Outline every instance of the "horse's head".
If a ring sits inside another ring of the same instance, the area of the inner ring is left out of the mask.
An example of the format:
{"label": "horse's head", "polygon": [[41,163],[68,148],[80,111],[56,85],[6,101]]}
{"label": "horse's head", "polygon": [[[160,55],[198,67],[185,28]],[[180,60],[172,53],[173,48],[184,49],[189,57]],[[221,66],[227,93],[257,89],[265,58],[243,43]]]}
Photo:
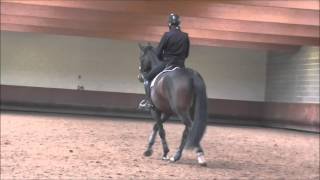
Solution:
{"label": "horse's head", "polygon": [[157,58],[155,54],[155,50],[153,46],[152,46],[149,42],[147,46],[142,46],[144,45],[139,44],[139,47],[141,51],[140,55],[141,53],[139,60],[140,58],[140,64],[139,69],[140,73],[146,72],[150,71],[155,64],[156,64]]}

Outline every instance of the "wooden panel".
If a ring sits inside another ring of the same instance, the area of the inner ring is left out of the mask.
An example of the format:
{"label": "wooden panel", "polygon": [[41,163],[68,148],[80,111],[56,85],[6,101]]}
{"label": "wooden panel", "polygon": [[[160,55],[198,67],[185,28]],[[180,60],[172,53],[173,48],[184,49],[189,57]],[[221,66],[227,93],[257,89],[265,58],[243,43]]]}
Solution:
{"label": "wooden panel", "polygon": [[219,40],[205,39],[193,38],[191,43],[194,44],[210,46],[230,47],[247,48],[252,49],[267,50],[276,51],[281,52],[279,51],[292,52],[296,51],[300,48],[299,46],[285,45],[274,44],[262,43],[250,43],[238,41],[231,41]]}
{"label": "wooden panel", "polygon": [[[3,106],[19,106],[43,108],[59,108],[64,110],[71,109],[80,109],[80,111],[91,111],[91,114],[101,114],[101,112],[111,111],[130,112],[138,112],[136,108],[139,102],[145,95],[140,94],[112,92],[90,91],[84,91],[63,89],[47,88],[34,87],[16,86],[0,85],[1,93],[1,107],[3,110]],[[257,125],[270,125],[273,123],[278,123],[280,127],[288,127],[288,125],[293,124],[298,126],[307,126],[310,128],[302,128],[320,132],[319,126],[320,122],[319,115],[319,104],[276,103],[260,102],[234,100],[214,99],[208,99],[208,113],[210,118],[220,118],[235,119],[233,123],[243,122],[249,124],[253,119]]]}
{"label": "wooden panel", "polygon": [[288,8],[302,9],[313,10],[318,10],[320,9],[319,0],[224,0],[225,3],[231,3],[248,5],[263,6],[277,7]]}
{"label": "wooden panel", "polygon": [[[128,26],[132,24],[142,25],[150,25],[161,26],[166,25],[167,15],[150,15],[146,18],[145,14],[119,13],[114,13],[110,12],[81,9],[74,9],[59,7],[39,6],[8,3],[1,3],[1,14],[28,16],[41,17],[48,18],[87,21],[107,23],[122,23]],[[264,34],[294,36],[311,37],[319,37],[319,27],[287,24],[255,22],[249,21],[240,21],[228,19],[188,17],[183,17],[183,27],[188,28],[193,28],[213,30],[217,30],[239,32],[244,32],[262,34]]]}
{"label": "wooden panel", "polygon": [[320,112],[319,114],[320,105],[318,104],[304,103],[283,103],[269,102],[264,104],[264,115],[266,119],[281,120],[285,120],[294,122],[299,123],[303,123],[318,126],[319,128],[320,122],[319,117],[320,119]]}
{"label": "wooden panel", "polygon": [[[1,26],[1,30],[5,31],[26,32],[31,32],[48,33],[66,35],[72,35],[92,37],[104,37],[114,39],[131,40],[138,41],[142,41],[159,42],[161,37],[160,35],[144,33],[145,34],[139,33],[118,32],[106,31],[98,31],[73,29],[61,28],[46,27],[25,25],[8,24],[2,23]],[[269,43],[253,43],[238,41],[215,40],[213,39],[191,38],[191,42],[193,45],[214,46],[222,47],[247,48],[259,49],[264,50],[287,51],[293,51],[297,50],[298,46],[282,45],[273,44]]]}
{"label": "wooden panel", "polygon": [[[126,25],[136,24],[139,25],[149,25],[162,26],[166,24],[167,15],[151,15],[147,18],[143,15],[139,14],[125,13],[114,13],[81,9],[75,9],[43,6],[25,5],[6,3],[2,3],[1,9],[1,13],[11,15],[29,16],[49,18],[82,21],[87,21],[109,23],[122,23]],[[291,36],[314,37],[319,37],[319,28],[312,26],[295,25],[274,23],[269,23],[245,21],[239,21],[226,19],[210,18],[183,17],[183,27],[188,28],[192,28],[196,27],[199,29],[222,30],[224,31],[243,32],[262,34],[284,35]]]}
{"label": "wooden panel", "polygon": [[[44,27],[63,28],[84,30],[103,31],[121,32],[134,33],[148,32],[148,34],[162,35],[168,28],[164,26],[152,26],[130,25],[130,29],[126,28],[129,26],[127,24],[117,23],[101,23],[85,21],[79,21],[61,20],[46,18],[42,18],[21,16],[7,15],[1,15],[1,23],[39,26]],[[296,45],[319,45],[319,42],[317,38],[311,38],[291,37],[285,36],[263,35],[256,34],[250,33],[243,33],[223,31],[209,30],[185,28],[184,30],[189,33],[190,38],[213,39],[219,40],[238,41],[248,42],[269,43],[279,44]]]}
{"label": "wooden panel", "polygon": [[127,13],[125,12],[149,14],[168,14],[173,9],[178,13],[184,16],[198,17],[215,18],[230,19],[250,21],[270,22],[307,25],[319,26],[319,11],[313,10],[294,9],[260,6],[252,6],[233,4],[212,3],[209,1],[133,1],[129,0],[115,1],[87,1],[67,0],[69,1],[61,0],[52,1],[48,0],[17,0],[18,3],[38,5],[67,7],[91,9],[115,12],[120,12]]}
{"label": "wooden panel", "polygon": [[127,33],[116,32],[98,31],[81,30],[77,29],[57,28],[50,27],[52,28],[38,26],[24,25],[8,24],[2,23],[1,26],[1,30],[4,31],[25,32],[49,33],[51,34],[68,35],[82,36],[91,37],[104,37],[114,39],[132,40],[139,41],[144,41],[157,42],[162,38],[158,35],[147,34],[143,34],[139,33],[140,34],[132,33],[129,34]]}
{"label": "wooden panel", "polygon": [[182,28],[189,33],[193,44],[200,45],[232,47],[274,50],[295,50],[299,46],[319,46],[319,11],[306,8],[297,8],[291,3],[268,3],[265,1],[260,1],[260,5],[256,1],[246,0],[240,3],[223,1],[174,1],[130,1],[126,0],[120,1],[58,0],[30,0],[26,1],[22,0],[7,0],[1,2],[1,13],[2,29],[7,31],[36,32],[71,35],[112,38],[117,39],[148,41],[153,41],[157,42],[162,34],[167,30],[167,16],[171,9],[175,9],[182,16],[183,22]]}
{"label": "wooden panel", "polygon": [[229,117],[238,118],[240,117],[248,119],[259,119],[259,120],[263,119],[263,108],[264,102],[245,101],[235,100],[215,99],[208,99],[208,112],[214,116],[218,117],[222,117],[222,118],[227,116]]}
{"label": "wooden panel", "polygon": [[21,104],[25,103],[28,104],[36,104],[46,106],[62,106],[85,107],[91,108],[98,107],[108,109],[117,109],[136,110],[137,105],[139,102],[139,100],[143,98],[143,95],[126,93],[111,92],[93,91],[70,90],[66,89],[46,88],[34,87],[16,86],[0,85],[1,89],[1,104],[8,104],[12,103]]}

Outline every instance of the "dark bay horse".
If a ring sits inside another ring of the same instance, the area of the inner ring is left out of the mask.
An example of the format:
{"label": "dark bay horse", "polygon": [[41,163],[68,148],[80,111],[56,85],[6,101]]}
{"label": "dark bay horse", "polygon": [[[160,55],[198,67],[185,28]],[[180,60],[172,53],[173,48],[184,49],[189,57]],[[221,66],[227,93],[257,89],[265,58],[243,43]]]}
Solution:
{"label": "dark bay horse", "polygon": [[[201,147],[200,142],[205,132],[207,117],[207,99],[205,83],[200,74],[188,68],[178,68],[175,70],[166,72],[161,74],[156,78],[153,86],[151,89],[151,99],[156,108],[151,109],[151,115],[156,121],[149,139],[147,150],[144,153],[145,156],[151,156],[153,151],[152,148],[154,141],[158,131],[163,147],[163,160],[169,160],[172,162],[178,161],[182,156],[182,152],[185,147],[195,149],[198,161],[199,164],[205,166],[206,164],[202,147]],[[185,126],[180,146],[172,158],[168,158],[169,148],[166,139],[165,131],[162,124],[172,115],[176,115],[182,122]],[[155,48],[150,45],[146,46],[139,45],[141,52],[140,60],[139,75],[140,81],[143,81],[142,73],[146,72],[162,63],[157,57],[155,52]]]}

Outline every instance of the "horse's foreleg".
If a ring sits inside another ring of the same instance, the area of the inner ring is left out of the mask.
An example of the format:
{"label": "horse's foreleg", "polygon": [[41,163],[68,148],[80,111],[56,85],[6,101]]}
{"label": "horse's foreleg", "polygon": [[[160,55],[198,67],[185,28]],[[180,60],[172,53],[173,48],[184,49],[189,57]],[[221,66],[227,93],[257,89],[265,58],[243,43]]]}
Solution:
{"label": "horse's foreleg", "polygon": [[159,130],[158,122],[154,125],[152,133],[150,134],[148,144],[147,149],[144,153],[144,156],[151,156],[153,152],[152,147],[155,142],[155,139],[157,134],[158,128]]}

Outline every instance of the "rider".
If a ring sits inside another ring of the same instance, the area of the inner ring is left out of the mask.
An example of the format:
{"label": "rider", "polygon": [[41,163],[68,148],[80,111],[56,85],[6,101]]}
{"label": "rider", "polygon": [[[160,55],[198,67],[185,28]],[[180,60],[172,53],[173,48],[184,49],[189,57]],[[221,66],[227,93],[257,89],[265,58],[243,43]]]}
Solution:
{"label": "rider", "polygon": [[142,100],[139,105],[139,109],[149,109],[153,107],[151,99],[150,91],[150,84],[153,78],[165,68],[165,67],[176,66],[183,68],[185,67],[185,60],[189,54],[189,48],[190,46],[188,34],[181,31],[180,24],[180,19],[178,15],[172,12],[169,16],[168,20],[169,32],[165,32],[161,39],[161,40],[157,48],[157,55],[160,61],[163,61],[164,63],[144,74],[143,75],[146,94],[146,99]]}

